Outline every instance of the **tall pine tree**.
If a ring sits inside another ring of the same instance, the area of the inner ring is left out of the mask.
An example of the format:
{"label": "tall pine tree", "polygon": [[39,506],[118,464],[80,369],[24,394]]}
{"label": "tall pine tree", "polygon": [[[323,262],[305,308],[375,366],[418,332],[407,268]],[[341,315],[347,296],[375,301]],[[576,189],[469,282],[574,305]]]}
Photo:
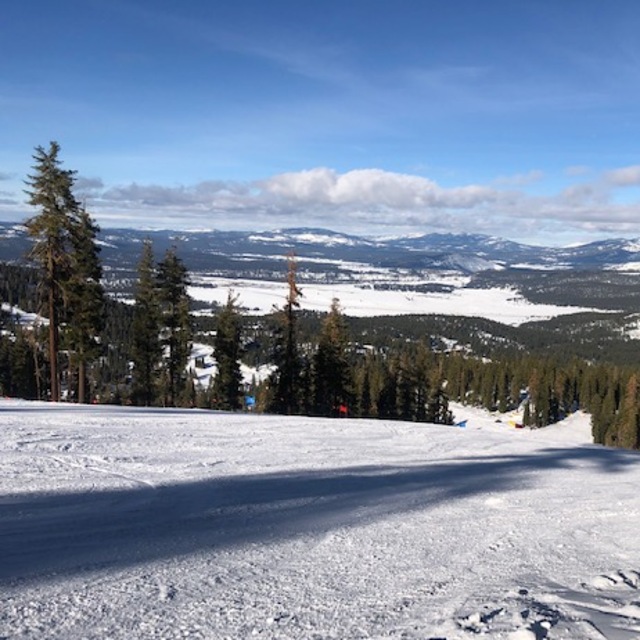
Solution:
{"label": "tall pine tree", "polygon": [[238,298],[230,292],[226,304],[218,315],[217,326],[214,347],[214,356],[216,360],[218,370],[213,382],[212,395],[213,408],[232,411],[236,411],[242,407],[242,393],[241,386],[242,378],[239,359],[241,354],[241,317],[237,302]]}
{"label": "tall pine tree", "polygon": [[334,299],[329,313],[322,325],[316,354],[314,360],[314,396],[316,412],[320,415],[329,416],[335,416],[340,415],[341,408],[352,406],[353,394],[353,374],[347,351],[349,342],[348,330],[339,303],[338,299]]}
{"label": "tall pine tree", "polygon": [[192,330],[189,312],[188,279],[188,272],[182,261],[177,255],[175,247],[168,249],[163,260],[158,264],[157,281],[162,323],[162,341],[165,351],[164,402],[166,406],[176,406],[181,402],[183,393],[187,390],[187,382],[186,367],[191,349]]}
{"label": "tall pine tree", "polygon": [[133,371],[133,402],[138,405],[151,406],[157,402],[159,366],[162,353],[159,299],[156,284],[156,269],[154,259],[152,240],[146,240],[143,246],[142,254],[138,266],[138,278],[135,291],[135,304],[134,308],[132,356],[134,366]]}
{"label": "tall pine tree", "polygon": [[78,366],[78,388],[77,398],[79,403],[84,403],[86,399],[87,364],[99,355],[101,348],[98,336],[104,327],[104,310],[105,304],[104,291],[100,281],[102,276],[102,268],[99,257],[100,248],[95,241],[99,228],[84,208],[79,211],[78,219],[72,230],[71,240],[73,248],[71,259],[72,273],[69,281],[67,301],[69,323],[69,343]]}
{"label": "tall pine tree", "polygon": [[625,448],[638,449],[640,446],[640,387],[637,374],[633,372],[630,376],[625,387],[625,391],[620,412],[616,419],[617,434],[616,445]]}
{"label": "tall pine tree", "polygon": [[290,415],[299,413],[302,402],[301,394],[302,386],[302,363],[299,352],[298,341],[297,312],[300,306],[299,299],[302,295],[296,280],[297,267],[294,255],[289,255],[287,263],[288,268],[287,277],[288,291],[284,307],[277,313],[279,325],[277,332],[273,357],[276,368],[270,380],[269,386],[271,398],[267,410],[277,413]]}
{"label": "tall pine tree", "polygon": [[59,157],[60,147],[57,142],[51,142],[47,151],[41,145],[35,148],[33,174],[27,177],[29,204],[40,209],[40,213],[28,219],[25,224],[29,235],[35,240],[29,257],[40,265],[42,276],[40,292],[44,303],[44,313],[49,319],[49,337],[50,399],[55,402],[60,401],[60,375],[58,366],[60,322],[72,270],[73,238],[73,228],[77,223],[81,205],[73,194],[76,171],[63,169]]}

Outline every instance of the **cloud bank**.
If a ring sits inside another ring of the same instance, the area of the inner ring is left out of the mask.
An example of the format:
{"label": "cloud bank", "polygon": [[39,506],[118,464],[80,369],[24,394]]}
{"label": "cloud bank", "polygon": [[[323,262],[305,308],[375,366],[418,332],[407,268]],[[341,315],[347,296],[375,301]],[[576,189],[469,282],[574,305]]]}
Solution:
{"label": "cloud bank", "polygon": [[[560,241],[571,234],[593,235],[640,234],[640,202],[621,202],[618,194],[640,185],[640,166],[627,166],[603,172],[590,181],[578,182],[549,195],[529,193],[528,187],[536,188],[545,176],[539,171],[498,178],[488,185],[474,184],[445,187],[426,177],[387,171],[376,168],[357,169],[341,173],[326,167],[283,173],[261,180],[245,182],[218,180],[209,180],[190,185],[172,186],[134,183],[107,187],[100,178],[79,177],[76,184],[79,194],[103,227],[134,226],[185,228],[255,229],[282,226],[318,226],[367,235],[381,235],[390,233],[477,232],[542,242],[545,235]],[[579,181],[592,173],[587,168],[570,168],[564,173]]]}
{"label": "cloud bank", "polygon": [[102,188],[99,180],[79,180],[90,206],[102,216],[110,216],[122,221],[134,212],[138,220],[150,223],[166,224],[168,218],[178,214],[183,223],[189,221],[195,225],[237,228],[249,227],[255,222],[294,225],[319,225],[361,230],[368,225],[380,226],[416,227],[425,224],[432,225],[437,218],[445,224],[452,213],[462,214],[487,208],[505,199],[505,194],[497,189],[481,185],[469,185],[453,188],[444,188],[428,178],[373,169],[361,169],[340,173],[328,168],[315,168],[310,170],[280,174],[267,179],[245,183],[214,180],[172,187],[132,183],[128,185]]}

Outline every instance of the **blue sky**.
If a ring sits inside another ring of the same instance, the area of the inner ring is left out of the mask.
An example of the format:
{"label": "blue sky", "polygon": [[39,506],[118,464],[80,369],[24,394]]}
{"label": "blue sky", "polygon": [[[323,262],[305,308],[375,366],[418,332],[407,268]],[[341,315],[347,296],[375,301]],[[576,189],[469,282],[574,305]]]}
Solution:
{"label": "blue sky", "polygon": [[58,0],[6,0],[0,16],[0,220],[21,220],[34,213],[24,202],[24,182],[35,146],[59,141],[65,166],[78,172],[76,189],[102,228],[127,226],[190,229],[260,229],[297,226],[316,226],[373,236],[437,232],[481,232],[538,244],[565,244],[615,236],[640,237],[640,4],[634,0],[355,0]]}

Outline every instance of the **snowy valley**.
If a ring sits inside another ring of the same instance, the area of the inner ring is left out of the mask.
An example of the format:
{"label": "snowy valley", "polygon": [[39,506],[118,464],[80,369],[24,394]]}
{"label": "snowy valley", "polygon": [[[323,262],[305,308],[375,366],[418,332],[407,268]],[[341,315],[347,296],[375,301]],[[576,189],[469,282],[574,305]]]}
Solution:
{"label": "snowy valley", "polygon": [[[599,311],[610,313],[635,311],[635,300],[640,291],[637,268],[640,263],[640,243],[624,240],[608,240],[570,248],[535,247],[489,236],[466,234],[427,234],[419,236],[390,238],[364,238],[321,229],[301,229],[261,232],[199,231],[185,232],[132,229],[105,229],[99,234],[106,290],[114,297],[130,302],[144,239],[151,239],[157,258],[173,246],[189,270],[192,285],[189,292],[202,314],[225,303],[230,289],[238,295],[245,314],[262,315],[270,313],[286,296],[286,256],[295,255],[299,282],[303,290],[302,309],[326,312],[334,297],[339,298],[346,315],[359,317],[416,314],[478,316],[513,326],[582,312]],[[0,222],[0,257],[5,262],[23,264],[31,244],[23,226]]]}

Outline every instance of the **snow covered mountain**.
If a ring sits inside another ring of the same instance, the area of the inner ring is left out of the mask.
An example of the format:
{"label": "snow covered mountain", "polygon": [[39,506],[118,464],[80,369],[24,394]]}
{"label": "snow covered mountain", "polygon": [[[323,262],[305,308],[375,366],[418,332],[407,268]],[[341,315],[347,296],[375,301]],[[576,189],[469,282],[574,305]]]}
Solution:
{"label": "snow covered mountain", "polygon": [[[623,239],[605,240],[569,248],[538,247],[480,234],[427,234],[419,236],[386,238],[369,238],[313,228],[292,228],[282,230],[254,232],[226,231],[185,231],[129,229],[104,229],[100,235],[103,261],[107,267],[119,269],[135,267],[140,255],[141,244],[146,237],[152,239],[157,254],[162,255],[169,246],[176,246],[189,269],[196,271],[225,269],[254,272],[275,259],[280,261],[288,254],[323,261],[356,262],[378,267],[408,269],[441,269],[472,273],[486,270],[510,268],[599,270],[612,269],[636,269],[640,259],[640,241]],[[22,225],[0,222],[0,261],[21,261],[31,244]]]}

